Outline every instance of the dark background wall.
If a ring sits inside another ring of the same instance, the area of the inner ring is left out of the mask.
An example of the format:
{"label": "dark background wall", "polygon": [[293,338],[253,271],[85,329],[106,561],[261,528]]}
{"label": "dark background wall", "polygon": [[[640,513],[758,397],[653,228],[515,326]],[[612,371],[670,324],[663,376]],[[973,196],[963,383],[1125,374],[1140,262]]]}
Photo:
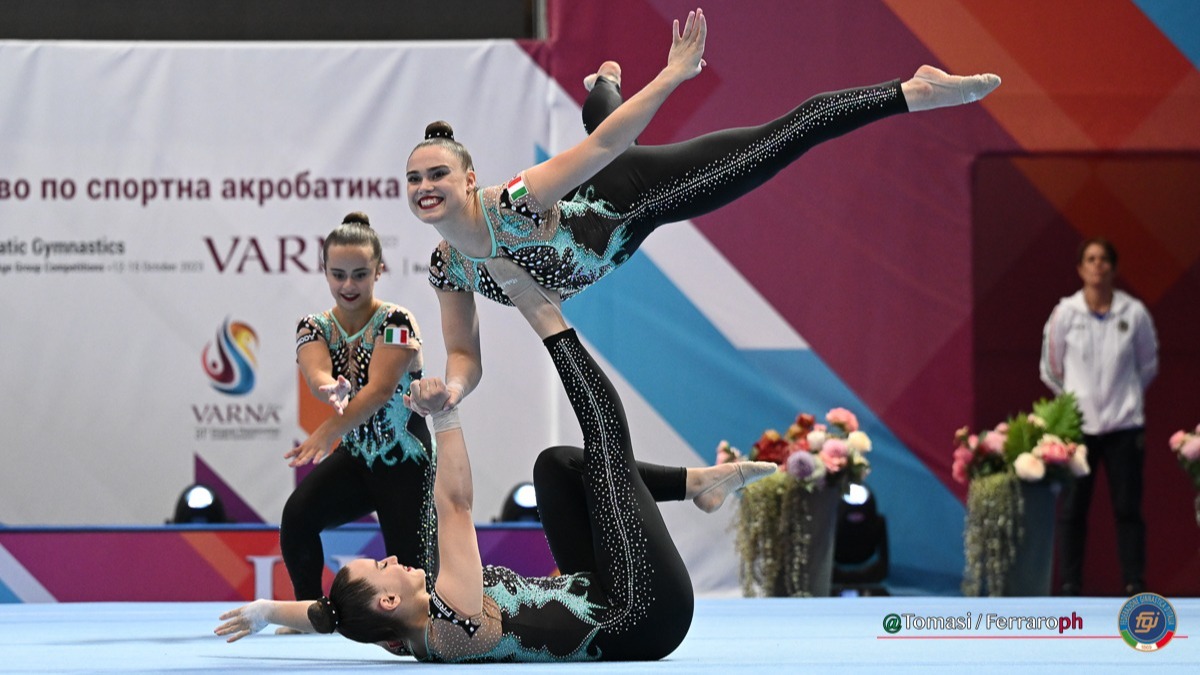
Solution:
{"label": "dark background wall", "polygon": [[442,0],[421,3],[397,0],[1,0],[0,5],[0,39],[167,40],[393,40],[439,39],[518,39],[539,37],[543,0]]}

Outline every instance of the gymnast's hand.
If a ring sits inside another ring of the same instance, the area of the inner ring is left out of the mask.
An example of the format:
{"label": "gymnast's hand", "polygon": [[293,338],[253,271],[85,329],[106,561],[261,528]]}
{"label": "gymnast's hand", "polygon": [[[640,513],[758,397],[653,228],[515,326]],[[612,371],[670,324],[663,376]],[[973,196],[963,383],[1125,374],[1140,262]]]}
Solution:
{"label": "gymnast's hand", "polygon": [[679,20],[674,21],[672,30],[673,38],[668,57],[667,70],[671,72],[681,81],[689,79],[697,75],[706,64],[703,58],[707,33],[706,20],[700,8],[688,14],[682,33],[679,29]]}
{"label": "gymnast's hand", "polygon": [[231,643],[254,633],[261,631],[268,623],[267,617],[270,606],[270,600],[258,599],[246,605],[222,614],[219,618],[225,622],[218,626],[213,632],[219,636],[227,636],[227,642]]}
{"label": "gymnast's hand", "polygon": [[284,459],[289,459],[289,466],[297,467],[312,463],[318,463],[331,454],[338,439],[334,438],[328,438],[322,432],[322,428],[318,429],[303,442],[293,448],[284,455]]}
{"label": "gymnast's hand", "polygon": [[349,381],[343,376],[339,374],[337,382],[319,387],[319,391],[328,395],[328,401],[338,415],[342,415],[347,404],[351,387]]}
{"label": "gymnast's hand", "polygon": [[418,414],[423,416],[455,407],[462,400],[462,388],[454,385],[447,385],[438,377],[415,380],[410,384],[409,391],[404,396],[404,404]]}

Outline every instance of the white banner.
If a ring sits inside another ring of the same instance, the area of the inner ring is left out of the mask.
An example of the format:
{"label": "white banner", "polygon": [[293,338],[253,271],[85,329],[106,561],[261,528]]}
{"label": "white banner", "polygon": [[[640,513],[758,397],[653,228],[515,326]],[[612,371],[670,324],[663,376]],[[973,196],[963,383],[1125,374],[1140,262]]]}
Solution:
{"label": "white banner", "polygon": [[[445,118],[472,152],[482,185],[497,183],[583,136],[577,107],[514,43],[502,42],[327,44],[0,43],[0,322],[1,430],[0,523],[7,525],[161,524],[201,466],[215,474],[263,521],[276,522],[297,477],[281,458],[301,435],[293,335],[298,318],[334,304],[319,269],[319,240],[351,210],[366,211],[383,237],[388,270],[376,294],[412,309],[425,333],[426,371],[440,376],[445,364],[436,304],[424,273],[437,234],[412,217],[405,202],[404,167],[427,122]],[[480,300],[486,378],[463,408],[475,465],[477,512],[483,521],[497,513],[511,486],[530,477],[534,458],[542,447],[580,439],[543,346],[515,312]],[[710,546],[725,519],[705,520],[690,534],[693,514],[666,509],[700,585],[728,588],[732,582],[732,546]],[[636,441],[647,438],[651,462],[696,463],[695,453],[622,381]]]}

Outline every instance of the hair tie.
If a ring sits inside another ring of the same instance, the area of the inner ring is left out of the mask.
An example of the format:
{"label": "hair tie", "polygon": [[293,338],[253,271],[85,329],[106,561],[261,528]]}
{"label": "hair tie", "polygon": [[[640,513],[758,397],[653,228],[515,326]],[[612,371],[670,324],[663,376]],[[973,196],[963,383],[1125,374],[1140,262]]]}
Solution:
{"label": "hair tie", "polygon": [[331,599],[326,596],[320,596],[317,601],[319,603],[327,610],[331,617],[333,628],[336,629],[340,622],[340,617],[338,612]]}
{"label": "hair tie", "polygon": [[453,132],[448,129],[441,128],[426,132],[426,139],[445,138],[453,140]]}

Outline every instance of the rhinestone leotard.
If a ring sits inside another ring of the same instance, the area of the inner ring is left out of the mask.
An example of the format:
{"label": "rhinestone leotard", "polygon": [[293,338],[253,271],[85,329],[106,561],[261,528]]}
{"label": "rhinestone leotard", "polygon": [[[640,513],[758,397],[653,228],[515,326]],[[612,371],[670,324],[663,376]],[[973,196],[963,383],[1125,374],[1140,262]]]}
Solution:
{"label": "rhinestone leotard", "polygon": [[[815,145],[896,113],[908,111],[897,82],[816,95],[782,117],[759,126],[719,131],[679,143],[657,146],[634,145],[564,199],[546,206],[536,199],[536,185],[525,185],[523,173],[506,184],[480,189],[478,197],[492,241],[491,257],[508,257],[530,273],[537,282],[569,299],[625,262],[653,230],[663,224],[698,217],[727,204],[757,188]],[[477,293],[506,305],[511,303],[485,269],[486,258],[471,258],[443,240],[431,254],[429,283],[440,290]],[[608,95],[611,104],[590,107],[606,115],[620,100],[611,83],[601,78],[588,97]]]}

